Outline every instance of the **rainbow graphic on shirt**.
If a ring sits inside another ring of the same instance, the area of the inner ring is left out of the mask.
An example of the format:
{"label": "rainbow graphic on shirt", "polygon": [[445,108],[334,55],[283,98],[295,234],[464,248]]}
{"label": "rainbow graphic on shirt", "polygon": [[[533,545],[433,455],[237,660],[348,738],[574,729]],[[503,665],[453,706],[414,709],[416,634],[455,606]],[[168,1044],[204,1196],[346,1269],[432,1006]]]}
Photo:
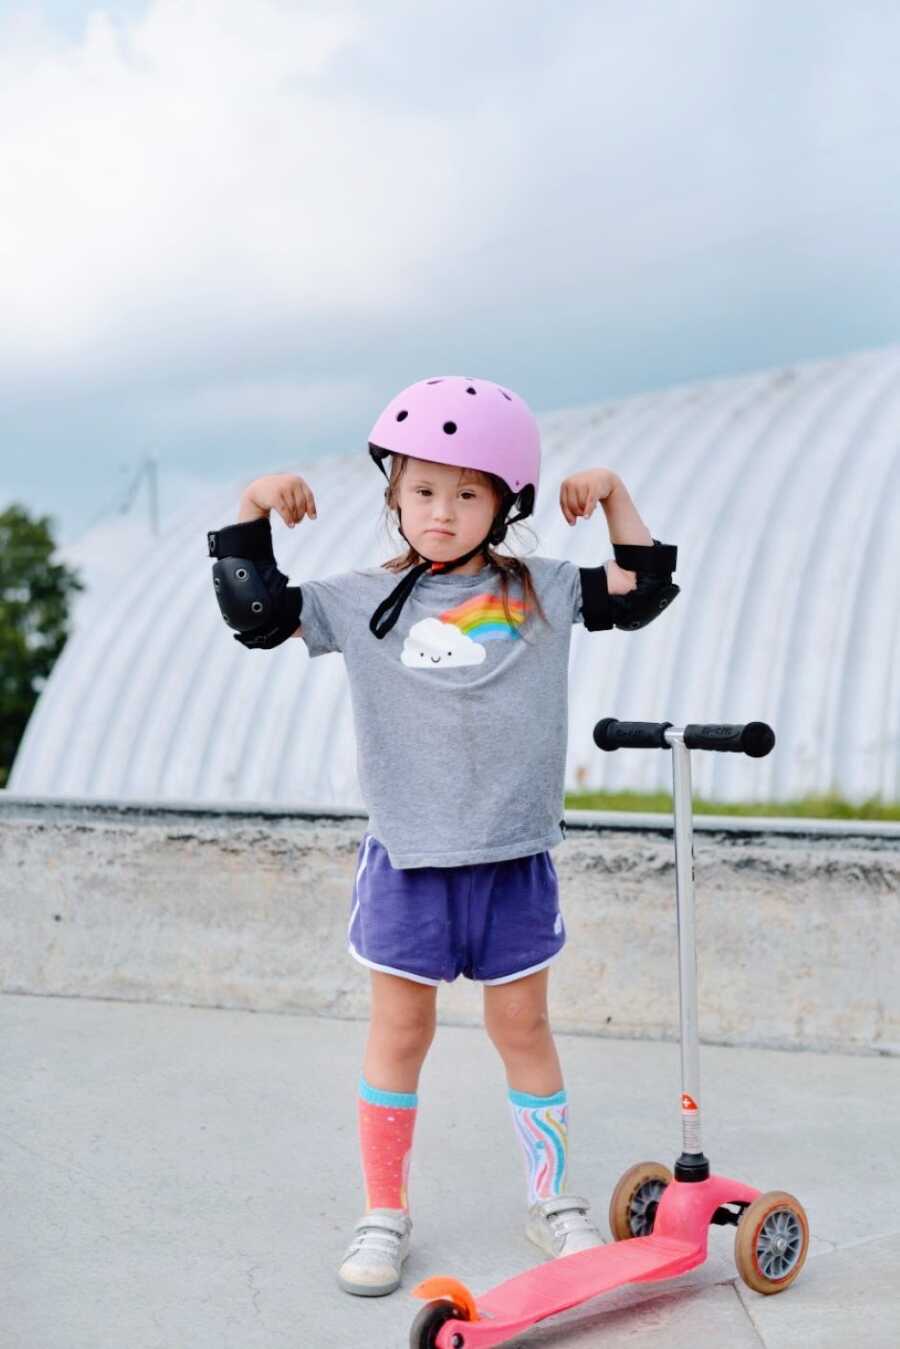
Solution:
{"label": "rainbow graphic on shirt", "polygon": [[527,615],[526,607],[523,601],[509,598],[508,605],[512,621],[507,619],[502,601],[498,596],[488,593],[481,593],[438,615],[441,621],[455,626],[464,634],[477,642],[506,639],[513,640],[518,638],[518,629],[524,622]]}

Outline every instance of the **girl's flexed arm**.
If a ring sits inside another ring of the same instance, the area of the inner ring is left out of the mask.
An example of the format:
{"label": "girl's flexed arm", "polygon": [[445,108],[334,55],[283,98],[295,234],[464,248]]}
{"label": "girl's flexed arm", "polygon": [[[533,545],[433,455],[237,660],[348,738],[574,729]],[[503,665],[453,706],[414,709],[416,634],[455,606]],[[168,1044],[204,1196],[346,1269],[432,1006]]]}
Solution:
{"label": "girl's flexed arm", "polygon": [[213,567],[213,581],[220,610],[226,623],[235,630],[234,638],[250,649],[270,649],[293,636],[302,636],[300,617],[303,601],[301,588],[288,586],[286,577],[277,567],[273,549],[269,513],[275,508],[290,528],[307,514],[316,519],[315,501],[311,490],[301,477],[290,474],[274,474],[255,480],[241,494],[238,524],[207,533],[209,555],[218,559]]}
{"label": "girl's flexed arm", "polygon": [[[642,520],[621,478],[608,468],[596,468],[571,475],[563,481],[560,490],[560,505],[567,522],[573,527],[579,517],[590,518],[599,501],[606,516],[610,541],[613,545],[626,544],[652,546],[653,540],[649,530]],[[606,563],[610,594],[624,594],[636,587],[636,573],[628,572],[611,559]]]}
{"label": "girl's flexed arm", "polygon": [[589,630],[608,629],[614,626],[628,630],[642,628],[666,608],[680,591],[672,581],[678,549],[652,538],[621,479],[609,469],[597,467],[567,477],[560,487],[560,505],[567,522],[573,526],[580,517],[589,518],[599,501],[604,510],[616,558],[597,568],[580,568],[584,621]]}

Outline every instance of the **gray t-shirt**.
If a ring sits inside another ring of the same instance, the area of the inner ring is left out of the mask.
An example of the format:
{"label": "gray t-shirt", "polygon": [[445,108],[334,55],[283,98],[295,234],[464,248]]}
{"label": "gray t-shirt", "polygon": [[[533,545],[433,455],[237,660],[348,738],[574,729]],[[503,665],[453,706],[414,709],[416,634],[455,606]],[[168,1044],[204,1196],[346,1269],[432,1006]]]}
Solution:
{"label": "gray t-shirt", "polygon": [[374,567],[302,582],[302,634],[311,656],[341,651],[347,668],[357,741],[359,781],[370,817],[369,830],[384,844],[393,867],[451,866],[508,859],[540,852],[561,841],[568,724],[568,666],[572,625],[583,618],[579,567],[565,560],[529,555],[527,562],[549,626],[535,613],[525,622],[521,584],[511,577],[509,593],[510,623],[503,612],[497,568],[489,562],[478,575],[426,574],[419,579],[391,631],[380,640],[369,629],[371,614],[406,575]]}

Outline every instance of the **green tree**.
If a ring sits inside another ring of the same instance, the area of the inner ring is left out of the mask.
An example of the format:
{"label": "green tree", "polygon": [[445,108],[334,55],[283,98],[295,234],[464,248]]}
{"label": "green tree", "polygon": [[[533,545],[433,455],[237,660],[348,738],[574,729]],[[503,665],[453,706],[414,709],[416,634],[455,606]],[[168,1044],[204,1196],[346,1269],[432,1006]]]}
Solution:
{"label": "green tree", "polygon": [[74,592],[86,589],[78,573],[51,559],[56,546],[51,530],[51,517],[32,518],[25,507],[15,502],[0,513],[0,788],[7,784],[14,758],[35,704],[69,636],[70,599]]}

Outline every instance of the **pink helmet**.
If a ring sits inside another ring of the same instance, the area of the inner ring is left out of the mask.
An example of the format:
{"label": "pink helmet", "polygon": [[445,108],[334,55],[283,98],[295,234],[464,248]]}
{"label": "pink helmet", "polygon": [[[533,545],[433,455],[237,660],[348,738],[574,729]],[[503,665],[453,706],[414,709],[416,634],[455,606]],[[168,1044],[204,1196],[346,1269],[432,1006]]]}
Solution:
{"label": "pink helmet", "polygon": [[490,381],[446,375],[416,382],[394,397],[381,413],[369,435],[369,453],[387,478],[382,461],[388,453],[405,454],[424,460],[496,474],[507,484],[511,495],[510,505],[517,504],[521,519],[533,512],[539,479],[540,461],[540,437],[535,417],[522,398]]}

